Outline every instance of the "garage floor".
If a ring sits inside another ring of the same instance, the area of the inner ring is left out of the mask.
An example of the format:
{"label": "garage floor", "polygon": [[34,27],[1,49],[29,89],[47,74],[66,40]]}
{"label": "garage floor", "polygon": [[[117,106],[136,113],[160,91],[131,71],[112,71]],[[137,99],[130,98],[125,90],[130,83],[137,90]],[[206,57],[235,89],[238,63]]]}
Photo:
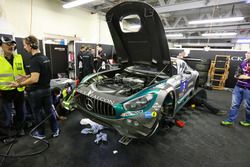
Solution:
{"label": "garage floor", "polygon": [[[250,128],[246,128],[242,127],[237,123],[234,128],[229,128],[220,126],[219,122],[227,117],[214,115],[206,111],[202,111],[186,109],[181,117],[186,123],[185,128],[179,128],[175,126],[171,130],[160,131],[155,135],[147,140],[134,140],[127,146],[122,145],[117,141],[121,138],[117,133],[112,130],[103,131],[108,133],[108,143],[98,145],[94,143],[95,135],[84,135],[79,133],[84,127],[78,123],[82,117],[78,112],[71,113],[66,121],[61,122],[62,133],[60,137],[55,139],[49,139],[50,144],[50,148],[42,154],[36,156],[23,158],[7,158],[2,166],[7,167],[22,167],[26,166],[39,167],[127,167],[160,167],[164,166],[173,167],[250,167]],[[208,91],[208,97],[210,102],[218,105],[220,109],[228,110],[230,106],[231,96],[231,92],[227,91]],[[19,138],[17,144],[14,145],[10,153],[17,154],[39,149],[42,145],[39,143],[34,144],[34,140],[27,136]],[[0,142],[0,153],[7,152],[8,147]],[[244,118],[244,112],[241,112],[240,117],[238,121]],[[119,153],[113,154],[114,149]]]}

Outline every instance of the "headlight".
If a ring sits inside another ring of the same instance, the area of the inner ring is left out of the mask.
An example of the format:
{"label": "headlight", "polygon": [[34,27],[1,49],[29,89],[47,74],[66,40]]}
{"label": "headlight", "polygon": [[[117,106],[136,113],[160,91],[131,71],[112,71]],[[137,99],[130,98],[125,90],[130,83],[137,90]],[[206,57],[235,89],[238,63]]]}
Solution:
{"label": "headlight", "polygon": [[150,103],[153,98],[153,94],[149,94],[142,96],[138,98],[127,102],[123,104],[123,107],[127,110],[140,110],[144,108]]}

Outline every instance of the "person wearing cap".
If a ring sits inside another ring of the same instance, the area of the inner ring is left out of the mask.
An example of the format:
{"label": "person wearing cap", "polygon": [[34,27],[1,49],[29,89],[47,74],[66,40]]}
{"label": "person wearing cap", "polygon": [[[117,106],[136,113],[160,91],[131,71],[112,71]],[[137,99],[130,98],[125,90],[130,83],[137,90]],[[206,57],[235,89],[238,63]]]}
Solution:
{"label": "person wearing cap", "polygon": [[246,112],[246,119],[243,121],[239,121],[240,125],[247,127],[250,127],[250,50],[248,50],[245,55],[246,55],[246,59],[240,64],[235,74],[235,78],[238,79],[238,80],[235,87],[234,88],[232,96],[232,101],[231,108],[229,114],[229,118],[223,121],[221,121],[221,125],[228,126],[233,126],[234,123],[238,115],[240,106],[243,101],[244,103],[244,104]]}
{"label": "person wearing cap", "polygon": [[[36,124],[38,124],[45,119],[44,111],[48,117],[50,115],[49,119],[51,127],[52,135],[53,138],[58,137],[60,132],[59,126],[56,117],[55,113],[53,112],[50,86],[51,72],[50,61],[47,56],[43,55],[40,51],[38,46],[38,39],[34,36],[31,35],[23,39],[24,50],[25,50],[32,55],[30,62],[30,77],[23,81],[13,83],[12,86],[17,87],[27,86],[27,93],[29,97]],[[41,139],[45,139],[45,125],[43,122],[38,128],[32,135],[34,138]]]}
{"label": "person wearing cap", "polygon": [[2,106],[5,117],[5,118],[4,122],[2,126],[7,129],[11,129],[12,119],[12,105],[13,103],[15,108],[16,114],[16,120],[15,124],[18,135],[24,135],[23,127],[25,119],[24,91],[25,87],[24,86],[16,88],[12,87],[11,88],[11,83],[17,80],[17,81],[24,76],[25,76],[25,72],[24,68],[23,59],[21,55],[14,52],[16,46],[16,42],[12,39],[11,38],[2,36],[0,39],[0,46],[2,50],[2,54],[0,54],[0,92],[2,96]]}

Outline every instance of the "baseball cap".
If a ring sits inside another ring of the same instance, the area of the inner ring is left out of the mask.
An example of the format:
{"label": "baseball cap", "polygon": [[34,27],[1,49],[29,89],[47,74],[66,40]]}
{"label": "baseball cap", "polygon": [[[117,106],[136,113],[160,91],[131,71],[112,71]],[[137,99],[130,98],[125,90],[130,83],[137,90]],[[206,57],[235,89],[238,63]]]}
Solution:
{"label": "baseball cap", "polygon": [[13,44],[17,44],[16,43],[12,38],[4,36],[3,35],[0,39],[0,43],[9,44],[9,43]]}

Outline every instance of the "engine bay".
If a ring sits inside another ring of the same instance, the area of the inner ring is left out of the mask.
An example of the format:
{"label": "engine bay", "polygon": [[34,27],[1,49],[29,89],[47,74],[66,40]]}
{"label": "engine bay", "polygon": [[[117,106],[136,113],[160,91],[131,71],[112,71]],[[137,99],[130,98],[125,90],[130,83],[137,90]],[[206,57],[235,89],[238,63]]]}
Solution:
{"label": "engine bay", "polygon": [[94,90],[98,92],[121,96],[126,97],[136,93],[145,88],[151,85],[159,82],[159,81],[163,79],[155,76],[154,76],[141,73],[133,73],[125,71],[120,71],[111,75],[107,73],[100,74],[95,77],[91,79],[91,84],[89,81],[88,85]]}

